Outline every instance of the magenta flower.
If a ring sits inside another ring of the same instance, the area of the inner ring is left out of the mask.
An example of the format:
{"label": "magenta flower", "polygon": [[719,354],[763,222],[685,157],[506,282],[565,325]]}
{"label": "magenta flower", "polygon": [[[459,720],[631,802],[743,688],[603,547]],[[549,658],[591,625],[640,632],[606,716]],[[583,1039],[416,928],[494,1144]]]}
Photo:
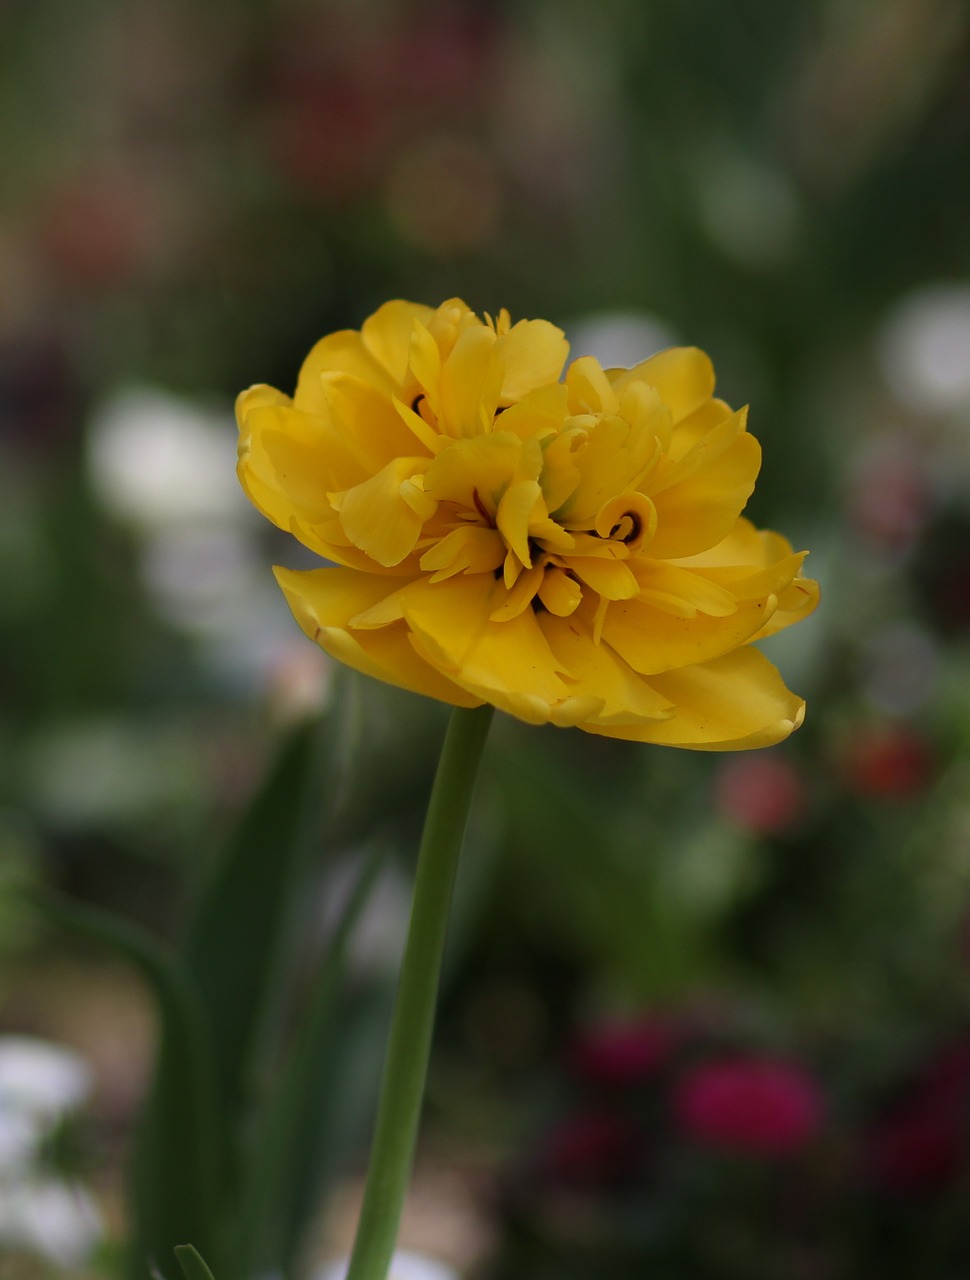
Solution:
{"label": "magenta flower", "polygon": [[824,1113],[824,1100],[818,1083],[803,1067],[776,1059],[754,1056],[717,1059],[699,1064],[685,1072],[674,1093],[674,1113],[682,1129],[698,1142],[727,1151],[764,1156],[795,1155],[819,1133]]}

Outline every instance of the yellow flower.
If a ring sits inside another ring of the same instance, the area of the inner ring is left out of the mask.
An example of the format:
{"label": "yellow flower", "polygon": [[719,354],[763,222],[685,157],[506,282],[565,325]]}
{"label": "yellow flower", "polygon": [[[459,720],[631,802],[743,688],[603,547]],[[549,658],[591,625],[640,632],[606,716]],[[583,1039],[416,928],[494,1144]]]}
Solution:
{"label": "yellow flower", "polygon": [[457,299],[434,309],[401,301],[387,302],[357,330],[322,338],[304,362],[293,399],[260,385],[239,396],[240,480],[261,513],[332,564],[308,571],[275,570],[299,625],[330,654],[366,674],[460,707],[489,703],[533,724],[549,722],[617,738],[710,750],[768,746],[800,725],[805,706],[752,643],[808,615],[818,602],[817,584],[800,576],[804,556],[776,533],[759,531],[741,515],[760,466],[760,445],[746,430],[746,415],[713,398],[714,376],[709,359],[697,349],[668,349],[630,370],[605,370],[592,357],[575,360],[559,380],[569,349],[562,333],[546,321],[481,320]]}

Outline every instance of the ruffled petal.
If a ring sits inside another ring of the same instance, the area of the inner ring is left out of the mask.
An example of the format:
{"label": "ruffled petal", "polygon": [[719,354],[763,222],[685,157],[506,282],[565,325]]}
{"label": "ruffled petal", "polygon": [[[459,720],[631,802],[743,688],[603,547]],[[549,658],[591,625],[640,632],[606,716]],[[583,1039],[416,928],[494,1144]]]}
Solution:
{"label": "ruffled petal", "polygon": [[452,578],[447,590],[419,581],[401,591],[399,599],[417,651],[446,676],[476,696],[530,723],[575,723],[574,716],[586,717],[600,701],[587,695],[563,678],[566,674],[554,658],[531,609],[503,623],[490,620],[494,582],[487,576]]}
{"label": "ruffled petal", "polygon": [[497,338],[496,347],[504,366],[500,397],[501,403],[512,403],[537,388],[558,381],[569,352],[569,345],[562,331],[547,321],[539,320],[518,321],[504,336]]}
{"label": "ruffled petal", "polygon": [[342,568],[295,571],[277,567],[274,572],[294,616],[306,634],[334,658],[367,675],[399,687],[455,705],[467,707],[480,705],[482,700],[454,684],[437,669],[422,660],[409,641],[404,623],[370,630],[350,630],[349,620],[364,611],[375,608],[386,595],[397,588],[395,580]]}
{"label": "ruffled petal", "polygon": [[[339,513],[341,525],[353,544],[383,566],[392,567],[401,564],[414,549],[425,521],[433,513],[435,505],[412,481],[428,466],[428,458],[404,457],[394,459],[368,480],[343,493],[329,495],[332,505]],[[421,498],[430,505],[423,508]]]}
{"label": "ruffled petal", "polygon": [[613,648],[636,672],[649,676],[708,661],[750,641],[764,625],[777,603],[773,596],[766,599],[743,603],[727,617],[714,617],[699,613],[692,617],[680,617],[640,599],[614,601],[610,606],[602,626],[602,640]]}
{"label": "ruffled petal", "polygon": [[441,370],[441,400],[442,428],[455,437],[470,437],[479,435],[490,427],[499,401],[502,383],[502,365],[497,353],[495,333],[480,325],[464,329]]}
{"label": "ruffled petal", "polygon": [[[342,450],[356,460],[363,474],[372,476],[394,458],[421,452],[424,444],[405,422],[395,406],[394,400],[360,379],[338,374],[326,374],[321,377],[326,406],[320,416],[330,421],[339,436]],[[427,449],[428,457],[432,456],[433,450]]]}
{"label": "ruffled petal", "polygon": [[622,739],[697,750],[720,751],[767,747],[782,741],[803,722],[805,701],[788,690],[776,668],[757,650],[745,646],[703,665],[688,667],[649,679],[650,686],[676,709],[669,719],[632,725],[604,725],[592,720],[581,726],[589,732]]}
{"label": "ruffled petal", "polygon": [[400,390],[386,369],[367,347],[360,332],[346,330],[333,333],[322,339],[313,347],[304,361],[299,373],[294,402],[299,409],[311,414],[325,412],[325,397],[323,389],[323,375],[337,373],[346,374],[372,386],[388,398]]}
{"label": "ruffled petal", "polygon": [[669,408],[672,420],[675,425],[699,408],[711,398],[715,384],[714,369],[709,357],[702,351],[693,347],[666,349],[628,370],[609,370],[609,377],[617,390],[632,382],[641,381],[656,388],[664,404]]}
{"label": "ruffled petal", "polygon": [[412,337],[416,321],[425,325],[433,313],[431,307],[400,300],[395,300],[384,304],[363,323],[361,333],[364,345],[386,371],[395,385],[402,386],[406,383]]}
{"label": "ruffled petal", "polygon": [[650,556],[657,558],[677,558],[689,556],[721,541],[731,530],[753,491],[761,463],[761,449],[754,437],[740,431],[722,451],[710,450],[701,465],[685,480],[657,492],[651,485],[646,488],[657,509],[657,526],[650,548]]}
{"label": "ruffled petal", "polygon": [[626,664],[617,654],[604,645],[595,645],[588,631],[573,619],[544,614],[539,617],[539,624],[555,657],[570,671],[583,690],[602,699],[602,707],[596,717],[596,723],[606,725],[635,725],[645,721],[658,721],[667,719],[675,713],[672,704]]}
{"label": "ruffled petal", "polygon": [[305,546],[328,558],[344,559],[334,548],[328,529],[334,514],[327,492],[341,484],[356,484],[361,478],[361,468],[343,448],[329,421],[312,417],[294,408],[288,398],[259,386],[240,396],[237,408],[240,428],[238,474],[242,487],[255,506],[277,526],[295,535]]}

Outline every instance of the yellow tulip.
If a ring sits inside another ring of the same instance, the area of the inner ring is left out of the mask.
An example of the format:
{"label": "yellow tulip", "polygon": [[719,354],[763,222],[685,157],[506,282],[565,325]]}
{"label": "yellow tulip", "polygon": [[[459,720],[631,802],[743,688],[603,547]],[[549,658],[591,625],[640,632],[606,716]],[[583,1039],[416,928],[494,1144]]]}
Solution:
{"label": "yellow tulip", "polygon": [[569,348],[561,331],[541,319],[511,324],[507,312],[482,320],[457,299],[435,309],[402,301],[387,302],[357,330],[330,334],[309,352],[292,398],[264,385],[239,396],[239,479],[256,508],[330,564],[310,571],[276,570],[278,581],[303,630],[335,658],[369,675],[463,708],[488,703],[530,723],[552,723],[623,739],[708,750],[760,747],[780,741],[802,722],[804,705],[752,643],[807,616],[818,602],[818,585],[800,575],[803,559],[781,535],[756,529],[742,514],[760,468],[760,446],[746,430],[746,414],[713,397],[714,373],[708,357],[695,348],[669,349],[628,370],[605,370],[592,357],[574,360],[560,379]]}

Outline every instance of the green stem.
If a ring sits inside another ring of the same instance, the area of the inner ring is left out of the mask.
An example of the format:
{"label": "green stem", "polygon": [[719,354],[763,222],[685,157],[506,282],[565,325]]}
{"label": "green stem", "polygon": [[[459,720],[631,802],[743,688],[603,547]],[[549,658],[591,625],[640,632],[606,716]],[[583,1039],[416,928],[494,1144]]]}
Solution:
{"label": "green stem", "polygon": [[364,1198],[347,1280],[386,1280],[393,1255],[414,1156],[422,1100],[433,1031],[439,977],[456,870],[479,761],[492,716],[491,706],[452,711],[428,808],[416,872],[410,923],[389,1040]]}

